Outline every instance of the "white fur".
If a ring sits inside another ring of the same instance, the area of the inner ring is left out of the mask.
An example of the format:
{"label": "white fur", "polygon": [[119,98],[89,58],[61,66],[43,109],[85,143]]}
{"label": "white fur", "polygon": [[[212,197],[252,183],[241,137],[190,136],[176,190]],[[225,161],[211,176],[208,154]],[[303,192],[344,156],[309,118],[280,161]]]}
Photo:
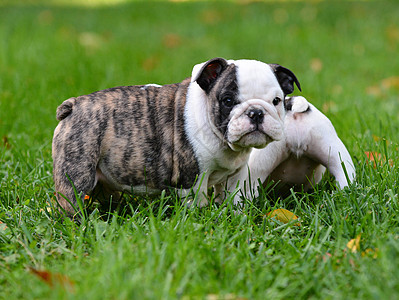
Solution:
{"label": "white fur", "polygon": [[[240,88],[241,87],[240,91],[241,101],[245,101],[249,99],[261,99],[271,104],[274,98],[279,97],[280,99],[284,99],[284,94],[271,67],[267,64],[259,61],[251,60],[240,60],[236,61],[228,61],[235,64],[238,69],[237,77]],[[278,116],[282,119],[285,114],[282,101],[276,108]]]}
{"label": "white fur", "polygon": [[141,90],[146,90],[148,86],[149,87],[155,87],[159,88],[163,86],[162,85],[156,84],[148,84],[144,85],[142,88],[141,86]]}
{"label": "white fur", "polygon": [[260,109],[264,114],[264,121],[259,126],[259,130],[268,135],[264,138],[265,142],[256,148],[263,148],[267,144],[273,140],[280,140],[283,136],[283,123],[275,107],[262,99],[251,99],[250,99],[237,106],[232,110],[227,139],[233,148],[233,143],[239,141],[243,135],[252,131],[254,126],[251,122],[247,115],[248,111],[254,108]]}
{"label": "white fur", "polygon": [[[279,141],[272,142],[263,149],[254,149],[251,153],[248,163],[248,168],[243,168],[240,173],[232,177],[229,181],[229,189],[233,190],[238,183],[249,199],[257,195],[258,182],[265,182],[266,178],[271,175],[283,182],[292,182],[301,183],[309,186],[310,173],[315,171],[312,184],[318,184],[326,167],[335,178],[341,189],[349,185],[341,162],[345,167],[349,181],[353,182],[355,175],[355,170],[353,162],[345,146],[339,138],[330,120],[303,97],[293,97],[292,110],[288,111],[284,120],[285,128],[285,138]],[[239,199],[234,199],[237,204]]]}
{"label": "white fur", "polygon": [[[194,190],[199,189],[201,197],[205,194],[208,186],[217,185],[226,182],[228,176],[232,176],[245,167],[251,151],[251,147],[240,147],[240,138],[247,134],[251,125],[245,112],[252,107],[262,108],[265,114],[263,124],[259,125],[267,133],[268,137],[260,133],[250,137],[246,142],[251,143],[251,137],[254,143],[262,147],[273,139],[282,138],[283,127],[282,118],[285,115],[282,102],[276,107],[271,103],[276,96],[283,100],[284,94],[270,66],[259,61],[243,60],[234,61],[229,59],[228,64],[234,63],[237,68],[237,78],[239,90],[239,104],[233,109],[230,115],[231,119],[229,123],[226,138],[217,130],[210,120],[210,115],[206,108],[208,99],[206,94],[195,81],[197,80],[204,63],[194,66],[190,85],[188,91],[185,112],[185,130],[196,154],[200,170],[199,178],[203,178],[201,187],[198,180]],[[200,205],[206,205],[206,199],[202,197]],[[238,141],[238,146],[234,144]],[[264,142],[259,140],[263,138]]]}

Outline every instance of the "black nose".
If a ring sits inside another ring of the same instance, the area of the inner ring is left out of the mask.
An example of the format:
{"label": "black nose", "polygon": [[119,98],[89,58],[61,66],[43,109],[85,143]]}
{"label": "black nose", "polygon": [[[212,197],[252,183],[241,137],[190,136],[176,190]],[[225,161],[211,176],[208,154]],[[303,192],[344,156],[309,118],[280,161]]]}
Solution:
{"label": "black nose", "polygon": [[259,124],[263,122],[264,114],[262,110],[258,109],[251,109],[247,114],[253,124]]}

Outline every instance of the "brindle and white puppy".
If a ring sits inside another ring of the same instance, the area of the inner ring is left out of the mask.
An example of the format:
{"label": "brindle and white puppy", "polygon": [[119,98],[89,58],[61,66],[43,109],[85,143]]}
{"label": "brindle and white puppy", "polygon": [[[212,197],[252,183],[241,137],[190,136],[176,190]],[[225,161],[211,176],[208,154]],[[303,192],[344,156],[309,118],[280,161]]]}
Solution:
{"label": "brindle and white puppy", "polygon": [[[319,182],[326,169],[335,177],[339,188],[344,188],[355,179],[355,170],[353,162],[349,153],[345,146],[338,136],[330,120],[313,105],[307,101],[303,96],[288,97],[285,101],[286,115],[284,119],[284,138],[269,144],[264,149],[253,149],[248,162],[248,168],[244,168],[229,180],[231,190],[240,181],[240,186],[249,200],[258,194],[259,182],[266,184],[271,181],[279,184],[275,186],[277,194],[286,195],[292,187],[307,190]],[[234,201],[238,202],[239,194]]]}
{"label": "brindle and white puppy", "polygon": [[53,145],[54,178],[58,201],[69,214],[73,214],[76,203],[74,188],[83,197],[101,186],[106,198],[112,195],[117,201],[118,191],[148,192],[157,192],[170,187],[179,189],[183,195],[189,193],[190,189],[199,193],[199,205],[206,205],[206,188],[225,182],[227,178],[246,165],[252,147],[261,148],[283,136],[283,118],[285,113],[281,99],[294,91],[294,83],[299,87],[299,82],[291,71],[279,65],[270,65],[257,61],[247,60],[227,61],[220,57],[194,67],[191,77],[180,83],[162,86],[152,85],[117,87],[66,100],[57,108],[57,118],[60,122],[54,132]]}

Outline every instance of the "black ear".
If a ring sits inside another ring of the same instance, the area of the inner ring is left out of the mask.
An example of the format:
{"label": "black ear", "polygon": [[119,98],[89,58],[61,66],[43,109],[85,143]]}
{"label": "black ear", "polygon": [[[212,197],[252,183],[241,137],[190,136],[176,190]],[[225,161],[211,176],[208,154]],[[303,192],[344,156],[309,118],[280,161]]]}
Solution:
{"label": "black ear", "polygon": [[300,91],[301,91],[301,87],[299,82],[294,73],[290,70],[280,65],[276,64],[269,64],[269,65],[272,69],[273,70],[278,81],[285,95],[291,94],[294,90],[294,83],[295,83]]}
{"label": "black ear", "polygon": [[228,64],[226,60],[222,58],[214,58],[205,63],[202,67],[198,74],[194,79],[203,90],[207,93],[209,93],[209,92],[213,86],[216,80],[220,75],[226,68]]}

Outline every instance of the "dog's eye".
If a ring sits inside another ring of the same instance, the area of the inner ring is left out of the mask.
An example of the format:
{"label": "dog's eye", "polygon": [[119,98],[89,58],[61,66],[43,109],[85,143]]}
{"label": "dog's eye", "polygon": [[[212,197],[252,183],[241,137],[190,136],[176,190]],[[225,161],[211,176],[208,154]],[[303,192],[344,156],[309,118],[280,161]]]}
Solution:
{"label": "dog's eye", "polygon": [[222,101],[223,105],[229,108],[231,108],[234,104],[234,102],[232,98],[228,97],[224,98]]}
{"label": "dog's eye", "polygon": [[281,99],[279,97],[275,97],[277,98],[274,98],[273,102],[272,102],[274,106],[276,106],[280,103]]}

